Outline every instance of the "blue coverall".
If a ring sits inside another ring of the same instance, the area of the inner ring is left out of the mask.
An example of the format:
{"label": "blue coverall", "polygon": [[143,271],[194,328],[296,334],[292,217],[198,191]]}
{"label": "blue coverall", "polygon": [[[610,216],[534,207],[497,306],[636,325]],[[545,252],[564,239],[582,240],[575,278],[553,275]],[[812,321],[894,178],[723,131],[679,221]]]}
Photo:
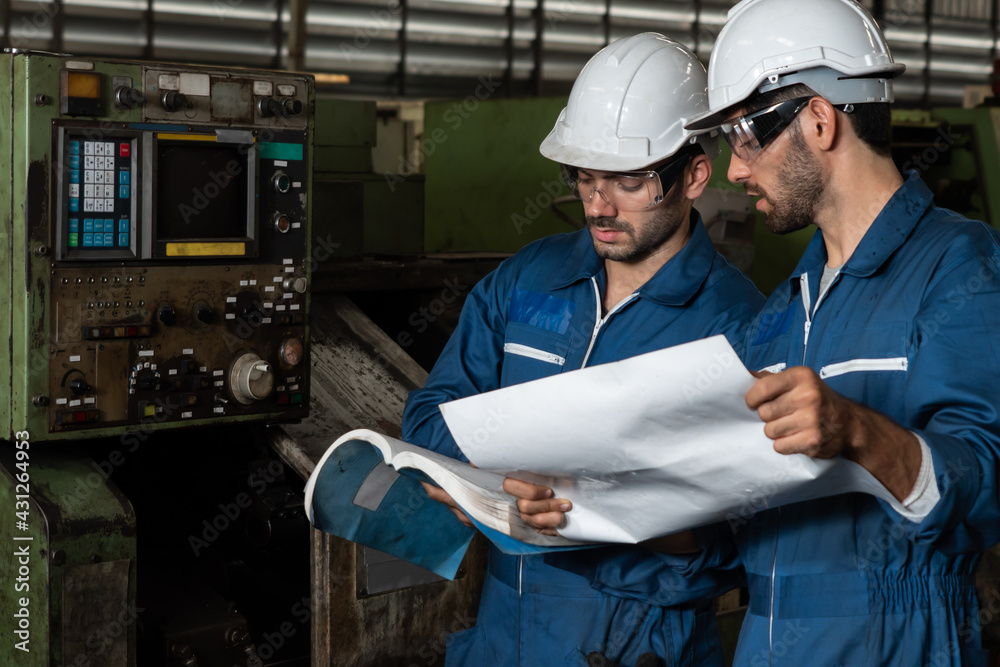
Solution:
{"label": "blue coverall", "polygon": [[994,229],[933,205],[931,192],[913,172],[880,213],[833,283],[821,294],[818,285],[827,258],[822,233],[817,232],[791,278],[775,290],[748,333],[746,363],[749,369],[777,371],[802,364],[815,370],[837,393],[882,413],[924,438],[930,449],[941,499],[920,523],[908,521],[872,495],[853,493],[760,511],[732,523],[749,582],[750,604],[734,664],[742,666],[986,666],[987,654],[980,649],[978,611],[973,574],[981,552],[1000,540],[1000,291],[998,234]]}
{"label": "blue coverall", "polygon": [[[439,412],[439,403],[592,365],[610,362],[723,332],[738,348],[747,325],[764,300],[749,280],[716,253],[696,211],[691,216],[692,236],[687,245],[634,294],[601,317],[605,272],[587,231],[550,237],[530,244],[481,281],[470,293],[455,331],[422,389],[411,392],[404,411],[403,438],[464,461]],[[668,665],[721,666],[721,654],[711,598],[740,583],[740,573],[734,549],[724,547],[674,561],[681,584],[658,604],[605,594],[591,588],[589,579],[546,563],[547,556],[508,556],[491,546],[489,569],[483,588],[477,625],[450,638],[446,658],[448,666],[498,667],[502,666],[551,667],[588,664],[585,656],[595,650],[624,667],[632,667],[640,655],[652,651]],[[579,557],[591,563],[600,551],[582,551]]]}

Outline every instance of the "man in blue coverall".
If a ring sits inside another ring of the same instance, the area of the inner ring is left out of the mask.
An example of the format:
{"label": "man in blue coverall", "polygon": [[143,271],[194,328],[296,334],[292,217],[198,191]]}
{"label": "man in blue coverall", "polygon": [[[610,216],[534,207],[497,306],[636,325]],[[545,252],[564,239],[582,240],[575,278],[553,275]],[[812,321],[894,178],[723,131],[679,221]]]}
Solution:
{"label": "man in blue coverall", "polygon": [[814,224],[818,229],[790,279],[777,288],[748,332],[745,359],[750,370],[764,371],[745,399],[757,411],[777,452],[823,458],[840,456],[864,466],[903,504],[905,514],[870,495],[853,493],[765,510],[738,523],[736,538],[748,577],[750,603],[736,658],[737,665],[985,666],[973,573],[982,552],[1000,540],[1000,391],[1000,241],[994,229],[938,207],[917,173],[899,174],[889,153],[892,80],[904,67],[893,62],[882,33],[868,12],[852,0],[745,0],[734,7],[715,44],[709,67],[710,111],[687,128],[720,127],[733,151],[728,177],[756,196],[771,231],[784,234]]}
{"label": "man in blue coverall", "polygon": [[[543,239],[525,247],[479,283],[468,296],[458,326],[422,388],[411,393],[403,415],[404,440],[465,460],[443,422],[439,403],[588,366],[610,362],[721,333],[739,348],[747,325],[764,300],[747,278],[716,253],[692,201],[707,187],[716,138],[682,129],[685,121],[707,110],[704,66],[683,46],[657,34],[647,33],[616,41],[592,58],[577,79],[567,105],[541,148],[543,155],[561,164],[569,185],[584,203],[588,229]],[[670,561],[683,585],[661,598],[629,599],[593,590],[585,577],[548,564],[544,555],[512,557],[492,547],[476,626],[449,639],[446,665],[467,666],[661,665],[714,666],[722,663],[711,598],[739,583],[734,548],[701,542],[714,540],[710,532],[685,535],[688,553]],[[428,486],[429,495],[463,514],[443,491]],[[595,559],[600,552],[586,551],[579,558]]]}

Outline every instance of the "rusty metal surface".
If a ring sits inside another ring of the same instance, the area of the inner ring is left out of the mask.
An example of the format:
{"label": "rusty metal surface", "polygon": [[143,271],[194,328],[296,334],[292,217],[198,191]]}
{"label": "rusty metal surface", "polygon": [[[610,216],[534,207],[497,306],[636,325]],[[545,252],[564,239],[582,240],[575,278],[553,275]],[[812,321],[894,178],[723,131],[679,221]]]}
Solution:
{"label": "rusty metal surface", "polygon": [[[486,562],[485,542],[475,539],[456,580],[431,583],[374,595],[359,592],[359,581],[365,581],[356,544],[313,529],[311,540],[311,579],[312,667],[398,667],[443,665],[447,635],[473,626]],[[422,384],[428,374],[345,297],[326,295],[314,298],[312,312],[312,412],[303,422],[272,429],[271,444],[284,461],[306,478],[329,445],[345,431],[366,427],[393,436],[400,435],[402,410],[408,392]]]}

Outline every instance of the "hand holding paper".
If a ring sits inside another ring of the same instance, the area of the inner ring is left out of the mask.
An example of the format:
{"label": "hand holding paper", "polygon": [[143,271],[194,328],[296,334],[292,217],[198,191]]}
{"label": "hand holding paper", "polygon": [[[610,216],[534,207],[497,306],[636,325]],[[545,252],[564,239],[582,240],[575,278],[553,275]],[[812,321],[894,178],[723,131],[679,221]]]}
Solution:
{"label": "hand holding paper", "polygon": [[[746,395],[757,379],[744,367],[723,335],[623,360],[516,385],[443,404],[441,413],[463,452],[478,468],[369,431],[354,431],[340,438],[321,460],[306,486],[309,517],[325,530],[389,552],[444,548],[428,536],[455,528],[467,531],[447,508],[427,500],[415,479],[408,480],[425,501],[441,510],[430,518],[392,526],[394,532],[363,528],[369,523],[399,519],[362,489],[387,466],[366,461],[364,470],[348,479],[340,471],[347,460],[334,452],[347,442],[376,448],[384,461],[399,470],[410,468],[442,490],[434,496],[449,497],[502,551],[524,553],[579,547],[596,542],[636,543],[719,521],[737,522],[754,513],[784,504],[854,491],[875,495],[900,508],[892,494],[861,466],[839,457],[825,460],[798,454],[777,454],[760,417],[747,406]],[[455,533],[449,544],[464,551],[471,533]],[[442,572],[458,565],[453,552],[440,557]],[[412,496],[388,487],[381,494],[405,498],[412,507]],[[355,491],[332,490],[337,483],[358,490],[348,508],[343,503]],[[341,466],[324,474],[328,459]],[[553,489],[552,496],[540,492],[536,484]],[[573,507],[562,515],[563,498]]]}

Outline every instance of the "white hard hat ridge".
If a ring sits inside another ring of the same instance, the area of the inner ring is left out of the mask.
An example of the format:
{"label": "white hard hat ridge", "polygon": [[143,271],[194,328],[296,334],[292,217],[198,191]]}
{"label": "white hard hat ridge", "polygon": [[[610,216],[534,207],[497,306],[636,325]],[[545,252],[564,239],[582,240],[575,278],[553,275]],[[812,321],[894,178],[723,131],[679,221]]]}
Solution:
{"label": "white hard hat ridge", "polygon": [[642,33],[613,42],[592,57],[576,79],[566,106],[540,148],[541,153],[552,160],[572,166],[607,171],[623,171],[639,169],[661,162],[689,143],[702,143],[709,156],[717,154],[717,141],[711,136],[683,129],[687,121],[708,109],[706,70],[696,56],[680,43],[656,33]]}
{"label": "white hard hat ridge", "polygon": [[727,20],[714,45],[708,70],[709,110],[688,127],[701,128],[718,125],[725,113],[757,92],[765,92],[803,82],[834,104],[893,101],[891,80],[906,68],[903,64],[895,63],[883,33],[867,9],[853,0],[744,0],[731,9]]}

